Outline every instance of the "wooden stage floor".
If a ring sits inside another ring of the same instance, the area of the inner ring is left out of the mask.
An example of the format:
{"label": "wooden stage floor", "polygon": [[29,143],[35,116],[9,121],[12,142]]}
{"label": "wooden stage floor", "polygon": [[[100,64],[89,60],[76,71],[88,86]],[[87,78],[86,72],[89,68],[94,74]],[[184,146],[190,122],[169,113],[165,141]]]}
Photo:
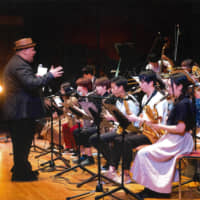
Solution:
{"label": "wooden stage floor", "polygon": [[[54,176],[58,171],[49,172],[47,171],[40,171],[39,181],[25,182],[10,182],[11,175],[10,170],[12,166],[12,149],[10,140],[6,142],[2,140],[0,142],[0,198],[3,200],[64,200],[69,197],[91,191],[95,191],[98,183],[96,179],[93,181],[78,188],[76,185],[82,181],[92,176],[79,168],[77,171],[71,171],[62,175],[62,177],[56,178]],[[182,186],[182,190],[183,200],[200,199],[200,193],[196,187],[196,183],[192,183]],[[43,156],[36,160],[35,157],[39,153],[35,152],[30,153],[30,160],[32,164],[34,169],[37,169],[40,164],[46,161],[50,160],[50,154]],[[141,185],[134,183],[130,184],[125,185],[130,191],[135,192],[140,192],[143,188]],[[135,199],[131,196],[127,195],[121,190],[113,194],[118,198],[126,200],[131,199]],[[86,196],[86,195],[81,198],[73,198],[76,199],[87,199],[85,200],[95,199],[95,196],[102,194],[98,192],[94,192]],[[106,182],[108,183],[103,184],[103,189],[107,191],[115,188],[119,186]],[[43,148],[48,146],[48,142],[44,142],[44,140],[37,140],[36,144]],[[170,200],[178,199],[178,190],[177,188],[173,190]],[[97,170],[97,164],[88,167],[91,171],[96,172]],[[111,196],[106,196],[104,200],[111,199],[117,199]],[[62,155],[71,161],[70,154]],[[54,163],[57,165],[63,165],[63,162],[57,161]]]}

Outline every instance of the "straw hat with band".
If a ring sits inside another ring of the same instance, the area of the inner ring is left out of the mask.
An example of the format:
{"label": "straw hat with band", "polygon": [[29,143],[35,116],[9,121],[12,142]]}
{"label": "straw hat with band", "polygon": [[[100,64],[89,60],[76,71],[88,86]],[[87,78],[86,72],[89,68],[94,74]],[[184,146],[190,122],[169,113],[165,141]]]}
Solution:
{"label": "straw hat with band", "polygon": [[32,38],[22,38],[22,39],[15,41],[15,45],[14,49],[16,50],[20,50],[29,48],[37,46],[35,45],[37,44],[32,41]]}

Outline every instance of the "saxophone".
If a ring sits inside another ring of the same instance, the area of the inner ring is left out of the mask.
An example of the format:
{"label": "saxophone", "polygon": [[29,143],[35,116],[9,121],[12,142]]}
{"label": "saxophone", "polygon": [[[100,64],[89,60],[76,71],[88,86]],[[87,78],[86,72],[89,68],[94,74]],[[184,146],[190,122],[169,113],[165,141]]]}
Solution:
{"label": "saxophone", "polygon": [[[143,127],[143,131],[142,133],[147,136],[149,140],[153,143],[155,143],[161,136],[165,134],[165,131],[162,129],[156,130],[150,126],[148,125],[144,122]],[[158,112],[156,108],[157,104],[158,104],[169,96],[170,95],[165,95],[167,96],[162,97],[159,101],[154,104],[153,108],[152,108],[148,105],[147,105],[143,108],[150,121],[154,123],[160,123],[161,119],[161,118],[158,114]]]}
{"label": "saxophone", "polygon": [[[109,113],[114,116],[118,115],[119,118],[127,124],[127,126],[125,130],[127,133],[136,132],[140,132],[140,129],[134,126],[133,123],[129,122],[129,121],[123,113],[121,113],[121,112],[116,106],[111,104],[103,103],[103,107],[104,106],[106,110],[108,110]],[[118,134],[122,134],[124,130],[123,127],[122,128],[119,124],[116,128],[117,128],[116,133]]]}

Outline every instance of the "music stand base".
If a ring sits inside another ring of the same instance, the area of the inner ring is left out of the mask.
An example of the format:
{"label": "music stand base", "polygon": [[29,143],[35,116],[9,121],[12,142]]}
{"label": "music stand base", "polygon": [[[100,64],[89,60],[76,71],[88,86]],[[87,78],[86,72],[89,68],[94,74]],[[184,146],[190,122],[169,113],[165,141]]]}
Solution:
{"label": "music stand base", "polygon": [[92,191],[91,191],[80,194],[70,197],[67,197],[66,200],[68,200],[79,197],[86,195],[87,195],[97,192],[94,190]]}
{"label": "music stand base", "polygon": [[107,192],[101,195],[96,196],[95,199],[95,200],[100,199],[106,196],[111,195],[113,194],[111,193],[114,193],[120,190],[124,190],[124,192],[134,197],[139,200],[143,200],[144,199],[140,197],[136,194],[130,191],[122,185],[121,186],[117,188]]}

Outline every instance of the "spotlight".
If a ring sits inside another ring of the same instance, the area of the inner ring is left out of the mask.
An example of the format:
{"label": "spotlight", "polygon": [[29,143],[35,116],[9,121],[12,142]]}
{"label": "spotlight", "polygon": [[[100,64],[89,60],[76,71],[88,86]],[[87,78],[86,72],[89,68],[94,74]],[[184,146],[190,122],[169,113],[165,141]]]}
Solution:
{"label": "spotlight", "polygon": [[0,93],[4,92],[3,91],[3,88],[0,84]]}

